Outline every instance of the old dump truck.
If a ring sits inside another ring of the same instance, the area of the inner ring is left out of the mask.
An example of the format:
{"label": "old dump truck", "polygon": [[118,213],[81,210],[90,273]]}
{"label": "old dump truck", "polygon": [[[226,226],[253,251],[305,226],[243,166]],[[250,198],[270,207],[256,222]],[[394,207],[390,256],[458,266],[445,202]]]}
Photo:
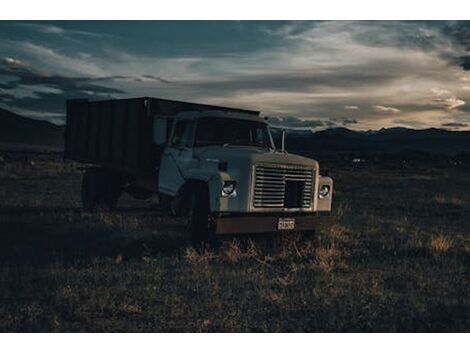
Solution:
{"label": "old dump truck", "polygon": [[86,170],[83,176],[81,197],[84,209],[91,211],[100,207],[115,208],[121,193],[126,192],[140,200],[157,195],[161,207],[173,215],[182,217],[194,240],[203,241],[226,234],[251,234],[284,231],[311,231],[325,219],[331,210],[333,183],[332,178],[320,176],[318,161],[285,152],[284,147],[276,149],[268,124],[268,120],[255,111],[145,97],[141,98],[100,101],[76,100],[67,100],[67,117],[65,137],[65,158],[86,164]]}

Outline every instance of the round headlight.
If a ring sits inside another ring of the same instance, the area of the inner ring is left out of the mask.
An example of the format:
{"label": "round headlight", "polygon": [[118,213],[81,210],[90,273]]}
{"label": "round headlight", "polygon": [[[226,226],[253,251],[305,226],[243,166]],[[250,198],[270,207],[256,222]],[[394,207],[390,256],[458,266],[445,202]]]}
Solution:
{"label": "round headlight", "polygon": [[328,196],[330,192],[330,186],[328,185],[322,185],[319,190],[319,198],[322,199],[328,197]]}
{"label": "round headlight", "polygon": [[224,181],[224,183],[222,189],[222,196],[227,197],[235,197],[236,195],[236,181]]}

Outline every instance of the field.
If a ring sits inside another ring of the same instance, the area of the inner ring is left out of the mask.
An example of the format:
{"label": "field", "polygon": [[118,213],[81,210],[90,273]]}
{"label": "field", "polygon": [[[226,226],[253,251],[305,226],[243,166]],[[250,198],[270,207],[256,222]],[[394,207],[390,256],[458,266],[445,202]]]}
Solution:
{"label": "field", "polygon": [[81,211],[79,195],[81,170],[75,164],[63,162],[59,154],[2,152],[0,161],[0,332],[338,332],[470,332],[470,169],[462,164],[439,165],[422,161],[413,165],[398,163],[363,163],[356,165],[343,162],[325,161],[329,173],[335,180],[334,210],[336,221],[332,227],[307,238],[294,233],[280,237],[270,236],[228,239],[217,249],[192,247],[177,220],[163,217],[153,202],[140,202],[123,197],[118,211],[92,214]]}

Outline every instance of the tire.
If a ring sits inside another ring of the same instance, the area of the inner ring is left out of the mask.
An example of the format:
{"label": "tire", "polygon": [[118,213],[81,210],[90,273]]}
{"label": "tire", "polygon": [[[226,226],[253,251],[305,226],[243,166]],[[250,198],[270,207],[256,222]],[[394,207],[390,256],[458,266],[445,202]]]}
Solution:
{"label": "tire", "polygon": [[214,228],[210,216],[210,211],[209,196],[207,188],[203,186],[197,186],[192,192],[188,200],[189,201],[188,208],[188,229],[190,233],[192,243],[198,245],[206,243],[212,246],[215,246],[219,244],[214,232]]}
{"label": "tire", "polygon": [[83,209],[87,211],[94,211],[100,208],[104,208],[108,210],[112,210],[116,208],[118,200],[121,194],[119,178],[113,173],[103,169],[91,168],[86,170],[82,180],[82,188],[81,192]]}

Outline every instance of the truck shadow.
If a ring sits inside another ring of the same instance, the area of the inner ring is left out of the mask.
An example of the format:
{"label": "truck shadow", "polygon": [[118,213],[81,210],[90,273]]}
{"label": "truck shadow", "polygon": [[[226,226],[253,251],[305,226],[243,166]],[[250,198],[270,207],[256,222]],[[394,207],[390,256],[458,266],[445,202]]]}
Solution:
{"label": "truck shadow", "polygon": [[9,222],[0,225],[0,264],[29,265],[47,265],[55,263],[73,264],[79,262],[89,262],[97,259],[122,257],[126,259],[137,258],[159,254],[168,255],[179,250],[188,244],[187,238],[182,234],[167,232],[156,235],[149,231],[139,231],[137,235],[127,231],[123,232],[114,229],[65,226],[53,223],[37,223]]}

